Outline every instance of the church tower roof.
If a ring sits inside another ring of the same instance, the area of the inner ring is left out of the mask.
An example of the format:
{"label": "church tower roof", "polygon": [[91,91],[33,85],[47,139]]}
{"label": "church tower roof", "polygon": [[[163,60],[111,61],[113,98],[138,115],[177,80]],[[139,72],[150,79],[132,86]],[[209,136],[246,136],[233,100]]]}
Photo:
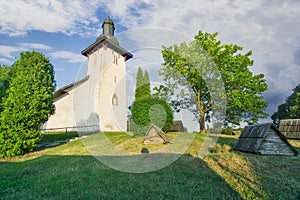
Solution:
{"label": "church tower roof", "polygon": [[119,47],[119,43],[116,37],[114,37],[114,34],[115,26],[108,13],[108,16],[104,21],[102,25],[102,34],[97,38],[95,42],[81,52],[83,54],[81,55],[87,56],[92,53],[96,50],[100,48],[104,45],[112,49],[120,54],[126,58],[126,61],[134,56],[129,52],[124,49],[120,46]]}
{"label": "church tower roof", "polygon": [[103,32],[97,39],[97,40],[101,39],[101,37],[105,36],[110,39],[117,44],[119,44],[117,38],[114,37],[114,31],[115,29],[113,21],[111,19],[109,13],[108,16],[104,21],[102,25],[102,28]]}

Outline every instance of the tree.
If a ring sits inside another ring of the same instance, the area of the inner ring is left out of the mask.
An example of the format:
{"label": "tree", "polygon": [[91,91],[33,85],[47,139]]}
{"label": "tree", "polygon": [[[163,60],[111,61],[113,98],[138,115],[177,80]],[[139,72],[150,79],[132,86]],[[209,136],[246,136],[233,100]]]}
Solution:
{"label": "tree", "polygon": [[[267,90],[267,85],[263,74],[253,75],[248,67],[253,65],[253,61],[249,58],[252,54],[252,50],[244,54],[240,53],[243,48],[239,46],[231,44],[222,44],[217,38],[217,33],[212,34],[200,32],[195,36],[195,40],[188,45],[184,43],[172,46],[167,48],[163,46],[162,54],[164,61],[160,73],[164,78],[165,82],[165,86],[155,88],[159,94],[162,90],[162,96],[168,98],[175,110],[188,109],[194,113],[195,117],[199,119],[200,132],[206,132],[205,127],[205,122],[210,120],[213,103],[207,81],[211,82],[209,87],[220,87],[217,85],[213,85],[214,80],[221,80],[223,81],[227,104],[226,109],[225,125],[232,124],[238,125],[242,121],[247,122],[251,124],[257,122],[259,118],[268,116],[264,111],[267,105],[263,100],[262,93]],[[179,88],[180,90],[179,95],[173,96]]]}
{"label": "tree", "polygon": [[10,80],[12,76],[12,67],[6,66],[0,66],[0,114],[3,110],[2,103],[2,99],[7,95],[7,91],[9,87]]}
{"label": "tree", "polygon": [[293,119],[299,119],[300,117],[300,84],[299,84],[293,89],[293,93],[288,97],[287,102],[289,113],[289,117]]}
{"label": "tree", "polygon": [[146,70],[144,75],[140,66],[138,69],[138,70],[136,78],[136,84],[135,95],[135,99],[137,100],[145,98],[150,98],[151,94],[150,89],[150,80],[149,75],[147,71]]}
{"label": "tree", "polygon": [[144,92],[143,97],[146,98],[150,98],[151,96],[150,80],[150,79],[149,75],[147,71],[146,70],[143,78],[144,83],[143,88],[142,86]]}
{"label": "tree", "polygon": [[173,112],[171,108],[167,102],[163,99],[162,99],[155,97],[151,97],[146,99],[141,99],[134,101],[131,107],[132,119],[131,126],[131,130],[134,134],[136,136],[140,136],[145,135],[145,133],[151,124],[154,124],[159,127],[164,131],[167,131],[173,121]]}
{"label": "tree", "polygon": [[279,127],[280,120],[285,119],[299,119],[300,117],[300,84],[299,84],[293,89],[293,93],[289,96],[286,98],[286,102],[285,103],[278,106],[277,111],[272,114],[271,118],[276,126]]}
{"label": "tree", "polygon": [[131,113],[132,114],[130,124],[130,129],[134,134],[136,136],[141,136],[145,134],[148,128],[152,123],[159,127],[163,130],[166,131],[172,123],[173,119],[173,112],[170,106],[165,99],[160,98],[151,96],[150,80],[149,75],[146,70],[144,74],[140,66],[137,72],[136,81],[135,100],[130,107]]}
{"label": "tree", "polygon": [[49,116],[54,113],[53,98],[54,98],[53,93],[55,89],[54,72],[53,67],[47,58],[45,58],[43,54],[33,51],[31,52],[24,52],[20,54],[20,58],[12,65],[15,71],[9,85],[7,92],[7,96],[4,97],[2,102],[3,110],[0,117],[0,121],[1,125],[0,130],[0,157],[7,157],[24,154],[25,153],[31,151],[40,138],[40,134],[39,130],[42,124],[46,122]]}
{"label": "tree", "polygon": [[271,118],[273,121],[273,123],[277,126],[275,127],[279,127],[280,120],[283,119],[289,119],[289,115],[288,108],[287,104],[284,103],[284,104],[279,105],[277,111],[278,112],[273,113],[271,117]]}

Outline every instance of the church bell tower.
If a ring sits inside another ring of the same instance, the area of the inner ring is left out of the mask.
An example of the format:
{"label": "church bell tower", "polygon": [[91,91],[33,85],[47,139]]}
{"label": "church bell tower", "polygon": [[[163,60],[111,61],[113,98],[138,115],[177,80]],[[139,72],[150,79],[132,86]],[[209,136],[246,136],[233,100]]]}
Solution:
{"label": "church bell tower", "polygon": [[90,84],[93,91],[91,91],[94,105],[93,106],[94,113],[98,116],[99,122],[99,127],[100,131],[127,131],[127,115],[126,92],[126,61],[132,58],[132,54],[120,46],[118,40],[114,35],[115,27],[113,22],[108,14],[108,16],[104,21],[102,25],[102,33],[94,42],[80,53],[88,58],[88,75]]}

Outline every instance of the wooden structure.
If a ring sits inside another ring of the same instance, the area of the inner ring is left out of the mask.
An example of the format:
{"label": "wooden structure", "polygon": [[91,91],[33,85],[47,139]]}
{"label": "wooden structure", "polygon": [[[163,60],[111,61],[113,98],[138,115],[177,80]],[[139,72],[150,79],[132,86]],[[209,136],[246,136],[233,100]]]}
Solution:
{"label": "wooden structure", "polygon": [[181,120],[174,120],[173,123],[169,128],[167,132],[184,132],[184,128],[183,124]]}
{"label": "wooden structure", "polygon": [[281,155],[294,156],[298,155],[297,150],[290,144],[282,133],[271,123],[264,123],[266,124],[261,124],[246,126],[244,130],[241,134],[234,148],[235,150],[252,153],[264,155]]}
{"label": "wooden structure", "polygon": [[300,119],[287,119],[285,120],[281,120],[280,123],[279,130],[284,134],[286,138],[291,139],[300,139]]}
{"label": "wooden structure", "polygon": [[143,144],[161,144],[170,143],[170,141],[164,132],[158,127],[153,124],[149,127],[149,128],[146,134],[145,138],[143,142]]}

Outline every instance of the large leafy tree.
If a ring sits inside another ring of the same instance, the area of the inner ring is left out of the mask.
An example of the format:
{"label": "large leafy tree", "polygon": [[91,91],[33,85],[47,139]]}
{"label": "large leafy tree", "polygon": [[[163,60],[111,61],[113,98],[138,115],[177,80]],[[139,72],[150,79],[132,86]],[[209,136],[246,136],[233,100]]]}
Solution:
{"label": "large leafy tree", "polygon": [[283,119],[299,119],[300,117],[300,84],[299,84],[293,89],[293,93],[289,96],[286,98],[286,102],[285,103],[278,106],[277,111],[273,113],[271,117],[275,125],[279,126],[280,120]]}
{"label": "large leafy tree", "polygon": [[2,99],[7,95],[7,91],[9,87],[9,85],[12,75],[12,67],[8,66],[0,66],[0,114],[3,110],[2,103]]}
{"label": "large leafy tree", "polygon": [[53,67],[47,58],[45,58],[43,54],[33,51],[31,52],[24,52],[20,54],[20,57],[13,65],[14,72],[10,81],[6,96],[3,99],[2,103],[3,111],[1,112],[0,121],[1,125],[0,130],[0,157],[6,157],[24,154],[25,153],[31,151],[40,138],[40,134],[39,130],[42,124],[47,121],[49,116],[54,113],[53,98],[53,93],[55,89],[54,72]]}
{"label": "large leafy tree", "polygon": [[165,85],[156,88],[159,94],[171,101],[174,108],[178,111],[183,108],[188,109],[195,114],[195,117],[199,119],[200,128],[200,132],[206,132],[205,127],[205,121],[210,120],[213,104],[211,94],[213,86],[216,90],[220,85],[212,83],[222,80],[227,102],[226,109],[225,125],[230,124],[238,125],[242,121],[249,123],[255,123],[260,118],[268,116],[264,111],[267,105],[263,100],[262,93],[267,90],[267,85],[263,74],[254,75],[248,68],[254,64],[250,58],[252,50],[244,54],[240,52],[243,48],[237,45],[231,44],[223,44],[216,38],[218,34],[205,33],[200,30],[194,41],[189,44],[184,43],[167,48],[163,47],[162,54],[164,60],[162,68],[159,73],[164,77]]}

